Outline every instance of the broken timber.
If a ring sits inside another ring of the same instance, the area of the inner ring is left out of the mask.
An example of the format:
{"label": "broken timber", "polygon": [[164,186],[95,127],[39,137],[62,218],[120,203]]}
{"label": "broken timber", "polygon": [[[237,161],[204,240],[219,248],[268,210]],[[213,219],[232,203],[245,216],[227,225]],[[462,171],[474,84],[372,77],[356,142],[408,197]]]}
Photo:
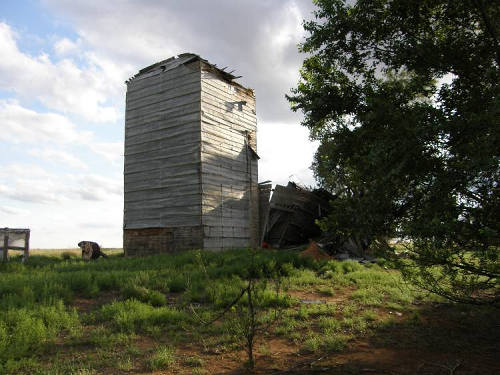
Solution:
{"label": "broken timber", "polygon": [[319,218],[327,214],[329,210],[329,200],[335,198],[323,190],[316,190],[312,191],[298,186],[294,182],[289,182],[287,186],[276,185],[270,201],[269,212],[266,224],[264,241],[268,243],[273,247],[278,248],[306,243],[312,238],[319,236],[321,232],[315,221]]}

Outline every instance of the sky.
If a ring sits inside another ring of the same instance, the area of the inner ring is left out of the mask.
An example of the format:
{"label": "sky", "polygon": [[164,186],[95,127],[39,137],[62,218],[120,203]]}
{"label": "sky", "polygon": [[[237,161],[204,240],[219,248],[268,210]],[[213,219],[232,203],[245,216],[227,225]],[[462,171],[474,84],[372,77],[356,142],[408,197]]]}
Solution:
{"label": "sky", "polygon": [[185,52],[196,53],[210,62],[242,76],[238,82],[255,90],[257,102],[259,173],[259,181],[271,180],[275,184],[286,184],[289,179],[304,185],[315,185],[310,166],[317,144],[308,141],[308,131],[300,125],[302,114],[292,112],[284,96],[297,84],[304,55],[298,52],[298,44],[306,37],[301,21],[314,18],[311,0],[178,0],[0,0],[0,227],[31,228],[30,248],[74,248],[80,240],[94,240],[104,247],[121,247],[123,216],[123,161],[125,81],[145,66]]}

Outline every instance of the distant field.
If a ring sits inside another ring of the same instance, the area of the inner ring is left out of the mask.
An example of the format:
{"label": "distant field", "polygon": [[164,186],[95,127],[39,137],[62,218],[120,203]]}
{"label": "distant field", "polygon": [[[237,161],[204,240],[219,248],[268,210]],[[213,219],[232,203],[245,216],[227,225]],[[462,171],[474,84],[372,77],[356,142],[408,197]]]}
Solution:
{"label": "distant field", "polygon": [[[62,257],[62,254],[72,254],[76,256],[81,256],[81,248],[71,248],[69,249],[30,249],[30,255],[39,256],[43,256]],[[107,254],[112,255],[123,254],[123,249],[119,248],[103,248],[102,250]],[[12,255],[22,254],[21,252],[12,251]]]}
{"label": "distant field", "polygon": [[79,248],[59,250],[33,250],[27,263],[23,264],[14,257],[10,263],[0,265],[0,374],[68,375],[128,374],[244,374],[247,357],[245,332],[249,325],[250,300],[246,297],[234,302],[251,280],[254,284],[252,305],[256,325],[260,328],[255,337],[256,374],[497,374],[498,310],[452,304],[412,289],[388,263],[362,265],[353,261],[317,261],[300,257],[296,251],[229,251],[217,253],[196,251],[138,258],[125,258],[121,249],[104,249],[110,257],[90,262],[81,261]]}

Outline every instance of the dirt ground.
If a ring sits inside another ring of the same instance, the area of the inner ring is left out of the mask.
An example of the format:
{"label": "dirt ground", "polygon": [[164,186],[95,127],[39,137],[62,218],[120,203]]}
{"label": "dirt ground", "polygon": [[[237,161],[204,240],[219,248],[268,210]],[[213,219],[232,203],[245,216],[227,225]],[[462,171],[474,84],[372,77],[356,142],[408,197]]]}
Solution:
{"label": "dirt ground", "polygon": [[[394,324],[351,341],[346,349],[339,353],[305,354],[301,352],[298,344],[286,339],[265,334],[258,338],[256,344],[256,368],[252,371],[245,369],[244,364],[247,356],[245,351],[220,352],[216,350],[206,350],[198,341],[177,346],[176,355],[179,362],[170,369],[150,372],[145,364],[135,363],[134,368],[128,371],[121,371],[111,367],[98,374],[135,374],[139,375],[154,374],[225,374],[229,375],[250,374],[367,374],[473,375],[495,375],[500,373],[499,350],[499,322],[486,321],[471,310],[460,312],[446,304],[437,304],[418,305],[420,324],[414,324],[413,318],[407,314],[380,309],[377,313],[381,316],[393,315]],[[343,299],[349,299],[349,293],[333,296],[324,296],[319,293],[299,291],[291,291],[291,295],[302,300],[329,303],[337,303]],[[107,302],[116,296],[110,294],[93,300],[77,299],[74,305],[81,311],[90,311],[94,308]],[[142,335],[134,341],[135,346],[145,353],[158,344],[152,339]],[[203,360],[203,368],[192,368],[181,360],[194,356]]]}

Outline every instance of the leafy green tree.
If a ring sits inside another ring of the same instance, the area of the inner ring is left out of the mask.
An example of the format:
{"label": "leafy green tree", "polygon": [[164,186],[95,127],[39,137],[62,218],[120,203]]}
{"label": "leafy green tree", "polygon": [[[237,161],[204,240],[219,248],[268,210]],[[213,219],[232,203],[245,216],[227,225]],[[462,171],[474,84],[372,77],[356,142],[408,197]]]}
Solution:
{"label": "leafy green tree", "polygon": [[301,70],[301,80],[288,98],[293,110],[304,112],[303,126],[310,128],[310,138],[321,141],[313,166],[319,184],[337,194],[331,215],[320,225],[341,238],[372,239],[372,246],[394,255],[394,248],[387,243],[388,238],[403,239],[410,259],[399,262],[405,275],[422,287],[455,301],[498,304],[500,231],[500,104],[499,89],[500,45],[499,40],[500,2],[480,0],[359,0],[355,2],[338,0],[316,0],[315,20],[303,23],[308,35],[300,50],[308,55]]}

